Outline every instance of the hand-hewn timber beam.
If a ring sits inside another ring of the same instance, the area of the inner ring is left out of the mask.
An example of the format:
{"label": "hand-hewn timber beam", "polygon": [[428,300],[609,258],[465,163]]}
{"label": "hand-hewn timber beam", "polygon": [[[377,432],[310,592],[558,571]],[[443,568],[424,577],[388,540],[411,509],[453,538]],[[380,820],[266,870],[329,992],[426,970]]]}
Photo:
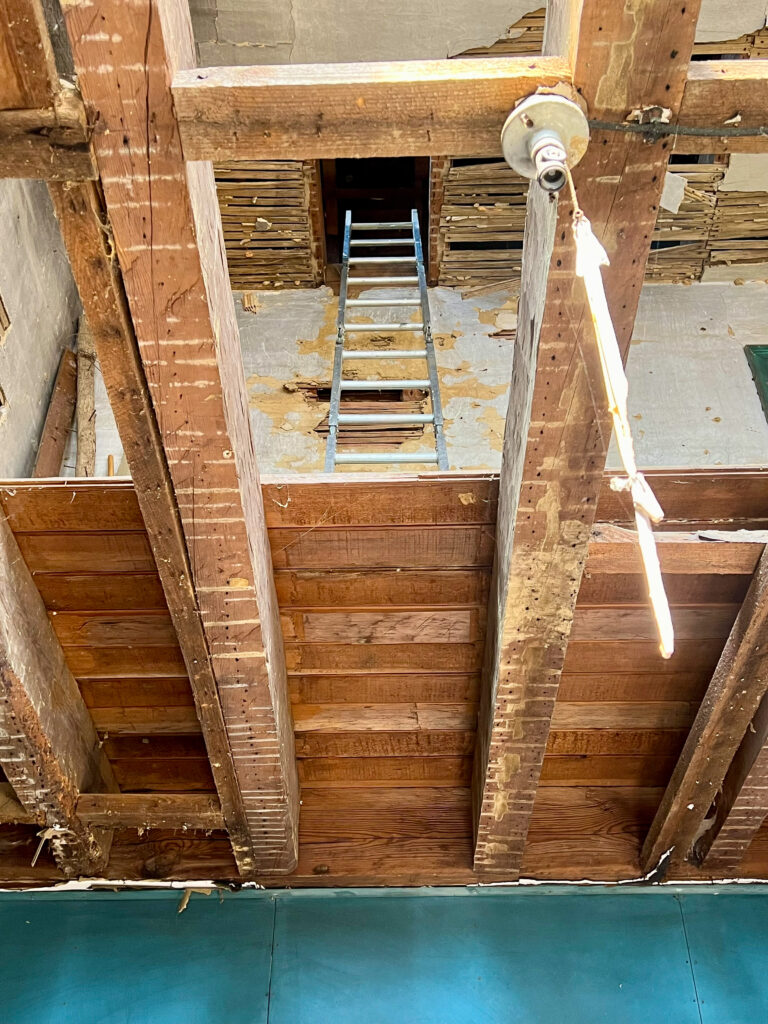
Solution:
{"label": "hand-hewn timber beam", "polygon": [[[179,72],[172,84],[186,159],[228,160],[423,155],[500,156],[500,129],[513,104],[539,87],[570,81],[586,95],[578,73],[572,78],[569,62],[558,56],[488,59],[206,68]],[[753,137],[726,133],[768,126],[768,60],[695,61],[690,67],[677,121],[682,127],[724,129],[723,137],[675,136],[675,152],[759,152],[768,150],[768,133]],[[609,114],[611,119],[622,123],[632,108],[614,108]],[[605,116],[595,109],[589,115],[598,119]]]}
{"label": "hand-hewn timber beam", "polygon": [[196,63],[188,4],[183,0],[66,0],[65,18],[83,96],[100,112],[93,143],[131,315],[190,554],[192,574],[248,828],[252,872],[291,871],[297,854],[298,786],[284,657],[261,494],[250,426],[239,339],[228,275],[212,165],[184,163],[169,85],[176,71]]}
{"label": "hand-hewn timber beam", "polygon": [[[641,861],[644,869],[654,868],[670,849],[673,863],[683,861],[689,856],[742,741],[768,689],[768,553],[764,553],[699,710],[643,847]],[[699,852],[699,858],[705,856],[707,845],[706,839]],[[730,799],[734,802],[739,798],[732,785]],[[745,765],[742,783],[749,771]],[[753,761],[759,752],[753,750]]]}
{"label": "hand-hewn timber beam", "polygon": [[111,839],[110,832],[93,831],[77,814],[76,805],[80,790],[115,791],[117,786],[88,711],[48,619],[45,607],[4,516],[0,516],[0,764],[20,803],[35,820],[56,832],[50,841],[59,866],[68,876],[96,874],[105,866]]}
{"label": "hand-hewn timber beam", "polygon": [[219,802],[216,798],[207,794],[188,793],[136,794],[113,794],[89,793],[80,795],[77,805],[77,813],[82,820],[94,826],[113,828],[142,828],[220,830],[226,827]]}
{"label": "hand-hewn timber beam", "polygon": [[40,0],[0,0],[0,177],[31,178],[58,180],[93,178],[95,173],[89,146],[90,133],[83,103],[73,86],[59,80]]}
{"label": "hand-hewn timber beam", "polygon": [[[473,789],[476,818],[476,870],[518,876],[598,498],[611,428],[582,281],[575,278],[569,200],[561,200],[556,237],[545,293],[524,293],[541,282],[530,262],[541,260],[541,244],[525,248],[519,334],[531,335],[529,350],[538,351],[530,416],[513,386],[507,422],[500,487],[497,554],[489,619],[485,679]],[[632,0],[616,6],[594,0],[563,0],[549,4],[545,47],[553,36],[574,54],[574,78],[593,118],[622,121],[630,109],[655,103],[670,108],[674,119],[682,98],[698,12],[698,1],[682,5],[666,0]],[[603,275],[617,335],[624,352],[628,350],[670,147],[666,140],[648,144],[626,134],[595,132],[575,176],[580,202],[612,261]],[[580,17],[578,39],[568,38],[568,28]],[[544,305],[540,325],[534,311]]]}
{"label": "hand-hewn timber beam", "polygon": [[189,160],[286,159],[427,155],[480,156],[500,154],[500,131],[514,103],[542,87],[570,81],[569,65],[560,57],[533,57],[384,62],[348,64],[261,66],[181,70],[174,79],[173,90],[185,158]]}
{"label": "hand-hewn timber beam", "polygon": [[744,60],[696,61],[691,63],[678,119],[681,126],[688,128],[714,129],[723,128],[724,132],[758,128],[766,129],[763,134],[756,136],[724,135],[713,138],[681,135],[675,137],[674,147],[676,153],[746,152],[768,152],[768,59]]}
{"label": "hand-hewn timber beam", "polygon": [[123,289],[122,278],[114,256],[114,243],[97,187],[91,183],[49,186],[74,276],[95,343],[100,366],[167,601],[189,677],[215,783],[238,866],[244,877],[255,872],[250,831],[234,765],[224,717],[196,596],[175,494]]}

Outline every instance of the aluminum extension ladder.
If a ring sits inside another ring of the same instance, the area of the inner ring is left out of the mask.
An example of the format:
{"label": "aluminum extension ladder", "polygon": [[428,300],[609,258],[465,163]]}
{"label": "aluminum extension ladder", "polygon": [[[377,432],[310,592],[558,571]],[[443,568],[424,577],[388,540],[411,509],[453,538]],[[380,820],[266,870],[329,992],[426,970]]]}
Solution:
{"label": "aluminum extension ladder", "polygon": [[[351,210],[346,212],[337,328],[325,468],[325,472],[332,472],[339,464],[361,464],[432,463],[442,470],[448,470],[448,464],[438,379],[435,359],[422,245],[417,210],[412,210],[411,221],[352,223]],[[361,424],[399,425],[404,424],[427,424],[433,426],[435,450],[412,453],[337,452],[339,426]],[[432,412],[425,414],[362,414],[340,413],[340,402],[343,391],[381,390],[420,389],[429,392]],[[364,380],[345,378],[343,372],[346,363],[355,360],[384,360],[389,359],[423,360],[427,367],[427,379],[396,379]],[[346,348],[347,335],[364,335],[373,332],[411,332],[423,335],[425,347],[416,349],[394,349]],[[347,320],[347,315],[371,307],[386,309],[394,307],[421,308],[421,323],[362,323]],[[412,298],[348,298],[349,288],[398,285],[412,287],[419,290]],[[350,276],[350,268],[378,266],[384,264],[413,265],[415,272],[389,276]],[[413,253],[402,256],[350,255],[350,248],[386,247],[408,247]],[[400,232],[410,228],[409,237],[381,237],[378,232]],[[375,237],[352,237],[355,232],[373,232]]]}

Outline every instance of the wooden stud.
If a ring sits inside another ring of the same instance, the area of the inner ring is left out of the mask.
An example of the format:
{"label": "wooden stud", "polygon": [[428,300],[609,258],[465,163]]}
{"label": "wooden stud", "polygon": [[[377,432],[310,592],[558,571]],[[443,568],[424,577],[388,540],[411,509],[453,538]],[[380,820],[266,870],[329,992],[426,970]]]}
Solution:
{"label": "wooden stud", "polygon": [[[174,72],[196,64],[189,8],[183,0],[141,0],[128,6],[115,0],[65,3],[65,19],[83,96],[100,111],[94,147],[140,353],[158,423],[193,568],[193,578],[249,831],[250,861],[260,873],[291,871],[297,850],[298,790],[284,658],[236,324],[227,270],[212,165],[184,163],[169,84]],[[195,497],[212,489],[219,497],[220,517],[204,514]],[[152,111],[151,132],[147,133],[146,110]]]}
{"label": "wooden stud", "polygon": [[[6,510],[14,522],[22,515],[27,529],[78,529],[92,520],[88,503],[97,501],[99,526],[125,531],[145,528],[152,539],[151,553],[142,548],[144,570],[157,569],[184,659],[174,649],[167,658],[164,651],[153,651],[153,675],[166,669],[184,677],[188,674],[226,823],[241,874],[247,877],[254,869],[249,826],[240,792],[207,643],[201,621],[176,500],[123,289],[121,275],[114,259],[114,242],[96,187],[89,183],[49,186],[77,285],[93,332],[102,373],[131,471],[132,483],[112,483],[106,492],[101,484],[63,481],[47,488],[47,514],[31,512],[30,506]],[[80,656],[77,666],[79,678],[104,672],[121,674],[136,667],[136,657],[128,650],[122,660],[110,655],[98,663]],[[99,718],[96,725],[107,732],[136,725],[130,707],[118,720]],[[58,544],[59,551],[78,549],[71,534],[66,544]],[[185,728],[195,730],[187,715]],[[108,563],[99,559],[100,570]],[[60,580],[60,574],[45,579]],[[103,585],[103,575],[96,582]]]}
{"label": "wooden stud", "polygon": [[91,477],[95,476],[96,452],[96,423],[95,392],[96,352],[93,336],[85,318],[81,318],[78,331],[77,350],[77,389],[76,422],[77,450],[75,476],[80,477]]}
{"label": "wooden stud", "polygon": [[71,350],[65,350],[61,356],[35,462],[33,477],[54,477],[59,475],[75,413],[77,389],[77,358]]}

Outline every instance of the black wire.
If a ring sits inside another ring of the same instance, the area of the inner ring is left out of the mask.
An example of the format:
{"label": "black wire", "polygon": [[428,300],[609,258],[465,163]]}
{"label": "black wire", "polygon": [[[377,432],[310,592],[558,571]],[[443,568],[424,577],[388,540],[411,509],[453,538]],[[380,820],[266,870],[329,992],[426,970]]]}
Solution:
{"label": "black wire", "polygon": [[688,136],[717,138],[730,137],[768,137],[768,125],[763,125],[756,127],[740,127],[736,125],[724,125],[712,128],[707,127],[701,128],[669,124],[662,122],[635,123],[625,122],[612,122],[590,119],[589,123],[590,127],[596,130],[638,134],[642,135],[648,141],[653,141],[670,136]]}

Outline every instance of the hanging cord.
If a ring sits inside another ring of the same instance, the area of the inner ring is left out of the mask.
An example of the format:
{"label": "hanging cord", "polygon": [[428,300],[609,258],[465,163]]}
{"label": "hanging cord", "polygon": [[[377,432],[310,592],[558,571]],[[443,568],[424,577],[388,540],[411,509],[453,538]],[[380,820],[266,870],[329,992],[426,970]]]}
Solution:
{"label": "hanging cord", "polygon": [[633,503],[638,540],[648,588],[649,597],[659,637],[659,647],[662,657],[670,658],[674,650],[674,634],[668,601],[663,583],[652,525],[663,520],[663,512],[652,490],[637,467],[627,408],[628,384],[605,294],[600,267],[610,264],[605,250],[592,231],[590,223],[579,206],[572,175],[567,168],[567,177],[573,203],[572,228],[576,246],[576,274],[584,281],[598,348],[606,394],[620,456],[627,478],[613,477],[610,482],[611,490],[630,493]]}

